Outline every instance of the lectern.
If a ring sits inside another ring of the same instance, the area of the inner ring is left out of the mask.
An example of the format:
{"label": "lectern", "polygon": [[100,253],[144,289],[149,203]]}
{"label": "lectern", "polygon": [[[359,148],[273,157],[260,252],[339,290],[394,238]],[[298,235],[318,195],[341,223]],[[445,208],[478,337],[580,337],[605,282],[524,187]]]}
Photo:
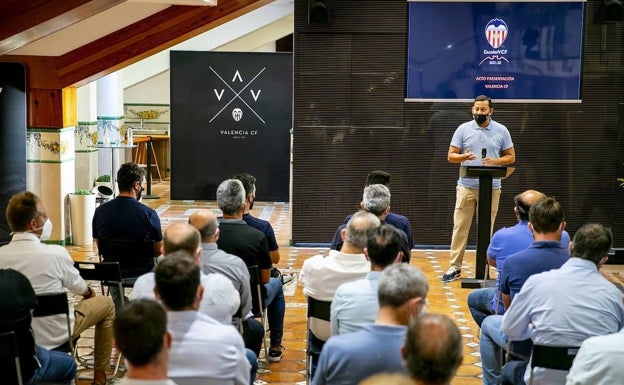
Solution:
{"label": "lectern", "polygon": [[490,241],[491,227],[492,184],[493,178],[502,178],[508,176],[513,170],[508,173],[508,168],[499,166],[462,166],[460,169],[460,176],[468,178],[479,178],[479,186],[477,216],[477,234],[476,257],[476,265],[475,278],[462,278],[461,285],[462,288],[480,288],[485,277],[485,269],[487,249]]}

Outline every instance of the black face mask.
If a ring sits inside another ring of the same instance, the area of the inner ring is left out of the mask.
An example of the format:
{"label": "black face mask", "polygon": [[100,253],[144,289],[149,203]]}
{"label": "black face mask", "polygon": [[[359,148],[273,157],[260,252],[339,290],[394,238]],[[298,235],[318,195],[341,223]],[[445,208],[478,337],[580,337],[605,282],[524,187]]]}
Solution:
{"label": "black face mask", "polygon": [[250,199],[249,210],[252,210],[253,208],[253,206],[255,202],[255,197]]}
{"label": "black face mask", "polygon": [[476,114],[472,116],[477,123],[479,125],[483,124],[488,119],[488,115],[486,114]]}
{"label": "black face mask", "polygon": [[139,193],[137,195],[137,201],[141,201],[140,200],[142,196],[142,194],[144,190],[142,186],[141,185]]}

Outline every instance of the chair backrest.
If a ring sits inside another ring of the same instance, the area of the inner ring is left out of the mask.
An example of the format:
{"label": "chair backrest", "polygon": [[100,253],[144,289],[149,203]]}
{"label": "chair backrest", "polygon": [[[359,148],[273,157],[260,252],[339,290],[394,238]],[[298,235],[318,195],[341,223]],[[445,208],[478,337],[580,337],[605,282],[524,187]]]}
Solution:
{"label": "chair backrest", "polygon": [[153,270],[155,257],[153,241],[113,239],[98,239],[98,252],[103,262],[119,262],[122,277],[136,277]]}
{"label": "chair backrest", "polygon": [[66,292],[59,293],[41,294],[37,295],[38,306],[34,309],[33,314],[34,317],[44,317],[54,315],[60,315],[64,314],[66,316],[67,334],[68,332],[67,341],[70,352],[73,354],[74,348],[72,338],[70,319],[69,310],[68,297]]}
{"label": "chair backrest", "polygon": [[312,317],[320,319],[326,321],[330,321],[330,317],[331,301],[324,301],[318,300],[308,296],[308,301],[307,316],[308,318]]}
{"label": "chair backrest", "polygon": [[2,371],[3,383],[23,385],[22,372],[16,335],[14,331],[8,331],[0,334],[0,370]]}
{"label": "chair backrest", "polygon": [[250,283],[252,298],[252,312],[255,317],[261,317],[263,313],[266,308],[264,297],[262,294],[262,284],[259,267],[256,265],[252,266],[248,266],[248,269],[250,277]]}
{"label": "chair backrest", "polygon": [[530,385],[533,381],[533,372],[535,367],[560,370],[569,370],[571,367],[574,359],[579,350],[579,346],[550,346],[533,344],[531,360]]}
{"label": "chair backrest", "polygon": [[[124,285],[122,281],[122,277],[119,262],[75,262],[74,265],[83,279],[89,281],[100,281],[100,285],[102,286],[102,291],[104,286],[116,286],[121,294],[122,294]],[[123,295],[121,299],[123,305]]]}

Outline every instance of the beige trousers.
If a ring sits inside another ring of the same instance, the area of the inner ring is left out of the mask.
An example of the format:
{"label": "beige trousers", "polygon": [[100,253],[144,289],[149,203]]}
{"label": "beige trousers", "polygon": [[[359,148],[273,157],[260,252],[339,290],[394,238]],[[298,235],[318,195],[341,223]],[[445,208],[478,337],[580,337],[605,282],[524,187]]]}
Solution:
{"label": "beige trousers", "polygon": [[77,338],[82,332],[95,325],[94,347],[94,370],[107,370],[109,367],[112,348],[113,334],[113,322],[115,315],[115,310],[113,302],[111,298],[106,296],[98,296],[83,300],[74,306],[75,321],[73,331],[73,339]]}
{"label": "beige trousers", "polygon": [[[466,188],[461,186],[456,186],[456,200],[454,212],[454,223],[450,251],[450,266],[460,271],[473,218],[475,212],[477,207],[479,190]],[[501,190],[492,190],[491,225],[490,233],[491,235],[498,209]]]}

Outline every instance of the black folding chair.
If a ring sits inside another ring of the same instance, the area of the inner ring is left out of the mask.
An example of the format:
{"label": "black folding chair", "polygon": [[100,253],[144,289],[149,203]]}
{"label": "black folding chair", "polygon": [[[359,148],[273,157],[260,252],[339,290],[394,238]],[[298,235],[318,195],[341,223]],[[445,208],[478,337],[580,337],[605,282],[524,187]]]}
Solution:
{"label": "black folding chair", "polygon": [[[40,294],[36,296],[39,305],[33,310],[33,317],[45,317],[55,315],[65,315],[67,332],[67,343],[56,349],[68,352],[75,357],[76,352],[75,349],[75,345],[72,336],[68,297],[66,292],[60,293],[52,293]],[[76,385],[78,382],[77,373],[75,379]]]}
{"label": "black folding chair", "polygon": [[[120,292],[123,292],[123,287],[121,272],[119,262],[75,262],[74,266],[79,272],[82,278],[87,281],[99,281],[102,287],[116,286]],[[122,295],[121,299],[123,304],[124,299]]]}
{"label": "black folding chair", "polygon": [[[98,253],[102,262],[119,262],[120,269],[123,278],[132,277],[136,277],[153,270],[155,263],[154,241],[117,239],[98,239]],[[130,287],[133,285],[127,285],[124,287]]]}
{"label": "black folding chair", "polygon": [[320,354],[320,349],[315,349],[315,347],[311,346],[310,339],[311,330],[310,329],[310,318],[315,318],[330,322],[331,306],[332,301],[321,301],[308,296],[307,319],[306,357],[306,383],[309,384],[311,380],[313,359],[317,358]]}
{"label": "black folding chair", "polygon": [[[107,287],[116,286],[122,294],[123,293],[123,287],[121,272],[119,262],[75,262],[74,266],[79,272],[82,278],[87,281],[99,281],[102,287],[109,286]],[[113,377],[116,377],[121,363],[121,354],[119,354],[114,370]],[[124,296],[121,295],[122,307],[124,303]]]}
{"label": "black folding chair", "polygon": [[574,359],[579,350],[579,346],[553,346],[539,345],[534,343],[532,349],[530,379],[529,385],[533,385],[534,368],[536,367],[560,370],[570,370]]}
{"label": "black folding chair", "polygon": [[254,318],[261,318],[263,327],[265,331],[265,336],[263,341],[265,361],[268,363],[268,345],[267,338],[268,334],[266,331],[269,330],[268,326],[266,310],[266,305],[263,294],[262,288],[263,284],[261,280],[259,267],[255,265],[253,266],[248,266],[248,269],[250,277],[250,283],[252,298],[252,311]]}
{"label": "black folding chair", "polygon": [[0,333],[0,368],[2,368],[3,377],[3,383],[23,385],[23,381],[18,347],[16,335],[14,331],[8,331],[6,332]]}

